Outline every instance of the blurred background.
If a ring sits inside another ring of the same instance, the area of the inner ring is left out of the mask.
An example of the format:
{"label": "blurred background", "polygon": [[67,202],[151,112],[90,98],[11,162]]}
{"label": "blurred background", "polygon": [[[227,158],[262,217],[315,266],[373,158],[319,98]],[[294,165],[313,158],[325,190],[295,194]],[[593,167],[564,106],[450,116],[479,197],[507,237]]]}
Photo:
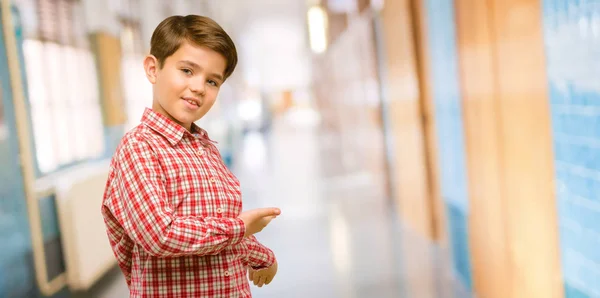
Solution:
{"label": "blurred background", "polygon": [[237,44],[240,61],[234,74],[222,87],[215,107],[199,123],[217,143],[225,161],[242,183],[245,209],[278,205],[284,213],[257,237],[276,252],[280,269],[273,283],[263,288],[253,288],[254,297],[427,298],[567,298],[600,297],[600,2],[589,0],[43,0],[0,0],[2,17],[0,36],[0,297],[128,297],[128,289],[111,252],[99,210],[110,159],[122,135],[139,123],[144,108],[151,106],[151,86],[143,75],[142,60],[149,50],[149,39],[156,25],[169,15],[205,14],[220,23]]}

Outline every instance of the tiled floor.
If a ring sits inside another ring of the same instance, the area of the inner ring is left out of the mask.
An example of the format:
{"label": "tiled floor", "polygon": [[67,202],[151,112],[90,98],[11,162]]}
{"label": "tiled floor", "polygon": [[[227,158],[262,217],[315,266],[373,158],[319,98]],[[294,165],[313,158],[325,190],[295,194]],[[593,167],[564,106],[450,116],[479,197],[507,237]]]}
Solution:
{"label": "tiled floor", "polygon": [[[245,208],[268,206],[279,206],[282,210],[282,216],[274,221],[257,237],[276,252],[279,263],[279,273],[271,284],[262,288],[252,287],[255,298],[360,298],[364,297],[381,298],[457,298],[470,297],[454,283],[442,254],[421,238],[402,229],[394,215],[384,189],[382,179],[368,172],[347,173],[330,177],[322,177],[322,165],[332,161],[323,155],[318,137],[311,127],[292,127],[278,122],[271,136],[272,142],[265,142],[263,136],[250,134],[246,138],[235,171],[244,187]],[[114,270],[90,292],[77,297],[128,297],[127,288],[118,270]]]}

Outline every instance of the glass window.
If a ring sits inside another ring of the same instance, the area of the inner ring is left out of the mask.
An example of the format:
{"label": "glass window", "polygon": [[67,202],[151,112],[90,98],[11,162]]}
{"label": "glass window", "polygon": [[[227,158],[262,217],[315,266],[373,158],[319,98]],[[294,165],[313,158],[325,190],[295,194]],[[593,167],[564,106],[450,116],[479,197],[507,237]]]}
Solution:
{"label": "glass window", "polygon": [[17,4],[24,15],[35,16],[23,20],[31,24],[25,24],[23,48],[28,88],[29,102],[37,168],[42,175],[78,162],[99,157],[104,153],[104,134],[95,61],[85,34],[81,33],[81,28],[86,28],[82,18],[77,16],[82,10],[80,1],[68,0],[39,0],[34,2],[22,0]]}

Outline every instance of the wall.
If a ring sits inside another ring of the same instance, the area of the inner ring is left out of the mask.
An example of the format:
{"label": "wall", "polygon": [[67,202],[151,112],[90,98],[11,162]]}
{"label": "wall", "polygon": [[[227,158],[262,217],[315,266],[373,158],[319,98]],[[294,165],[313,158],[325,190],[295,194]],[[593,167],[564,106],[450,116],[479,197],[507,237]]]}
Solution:
{"label": "wall", "polygon": [[473,288],[479,297],[496,298],[563,297],[559,259],[552,140],[542,29],[541,2],[534,0],[455,0],[460,76],[464,115],[469,185],[469,243],[473,273]]}
{"label": "wall", "polygon": [[[0,116],[0,129],[5,130],[0,139],[0,179],[1,183],[0,190],[0,236],[2,243],[0,250],[0,297],[35,297],[36,293],[31,253],[31,245],[25,197],[23,190],[22,176],[18,162],[18,146],[12,100],[12,91],[6,59],[6,52],[4,42],[4,30],[0,24],[0,84],[1,92],[0,105],[2,109]],[[21,36],[20,27],[16,27],[17,36]]]}
{"label": "wall", "polygon": [[600,201],[600,156],[598,152],[600,145],[600,112],[599,108],[600,88],[598,82],[600,75],[600,4],[594,1],[567,1],[543,0],[544,37],[547,63],[548,84],[552,117],[552,122],[557,198],[560,228],[560,246],[566,297],[571,298],[600,297]]}
{"label": "wall", "polygon": [[440,177],[440,192],[446,207],[447,224],[450,248],[455,271],[465,286],[471,289],[471,269],[468,244],[467,225],[467,219],[469,211],[469,205],[467,189],[467,182],[461,96],[460,92],[457,49],[455,37],[454,2],[450,0],[426,0],[425,5],[427,28],[426,35],[428,39],[427,50],[430,69],[429,84],[432,91],[437,136],[438,170]]}
{"label": "wall", "polygon": [[324,174],[328,176],[354,175],[374,184],[372,196],[387,196],[386,185],[386,172],[383,127],[381,120],[381,102],[378,90],[377,65],[373,31],[373,19],[371,14],[365,14],[348,17],[348,26],[336,39],[323,54],[315,55],[313,65],[314,72],[313,85],[318,110],[321,115],[320,132],[324,141],[323,150],[328,159],[336,162],[324,162],[321,166]]}
{"label": "wall", "polygon": [[389,133],[394,142],[392,151],[393,175],[392,183],[395,187],[394,201],[399,215],[406,227],[410,229],[420,236],[428,240],[435,238],[435,231],[433,215],[434,209],[429,190],[430,184],[427,162],[427,156],[425,143],[426,135],[422,119],[421,94],[419,88],[419,73],[416,47],[413,33],[413,17],[409,0],[399,0],[397,1],[385,1],[381,14],[382,39],[384,40],[382,60],[386,75],[382,78],[382,83],[385,87],[383,94],[386,98],[389,116]]}

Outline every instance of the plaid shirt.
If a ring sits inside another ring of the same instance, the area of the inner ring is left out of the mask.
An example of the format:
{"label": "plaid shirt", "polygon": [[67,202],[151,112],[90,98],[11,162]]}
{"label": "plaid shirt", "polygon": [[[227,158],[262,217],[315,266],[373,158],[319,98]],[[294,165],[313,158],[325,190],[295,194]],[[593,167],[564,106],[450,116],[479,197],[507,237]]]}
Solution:
{"label": "plaid shirt", "polygon": [[242,209],[242,204],[239,180],[225,167],[217,148],[203,130],[193,124],[193,134],[166,117],[147,108],[142,118],[142,123],[124,136],[112,160],[102,206],[102,210],[110,243],[130,290],[130,297],[252,297],[246,275],[248,265],[256,269],[270,266],[276,261],[273,252],[258,242],[254,236],[244,238],[245,226],[238,216]]}

